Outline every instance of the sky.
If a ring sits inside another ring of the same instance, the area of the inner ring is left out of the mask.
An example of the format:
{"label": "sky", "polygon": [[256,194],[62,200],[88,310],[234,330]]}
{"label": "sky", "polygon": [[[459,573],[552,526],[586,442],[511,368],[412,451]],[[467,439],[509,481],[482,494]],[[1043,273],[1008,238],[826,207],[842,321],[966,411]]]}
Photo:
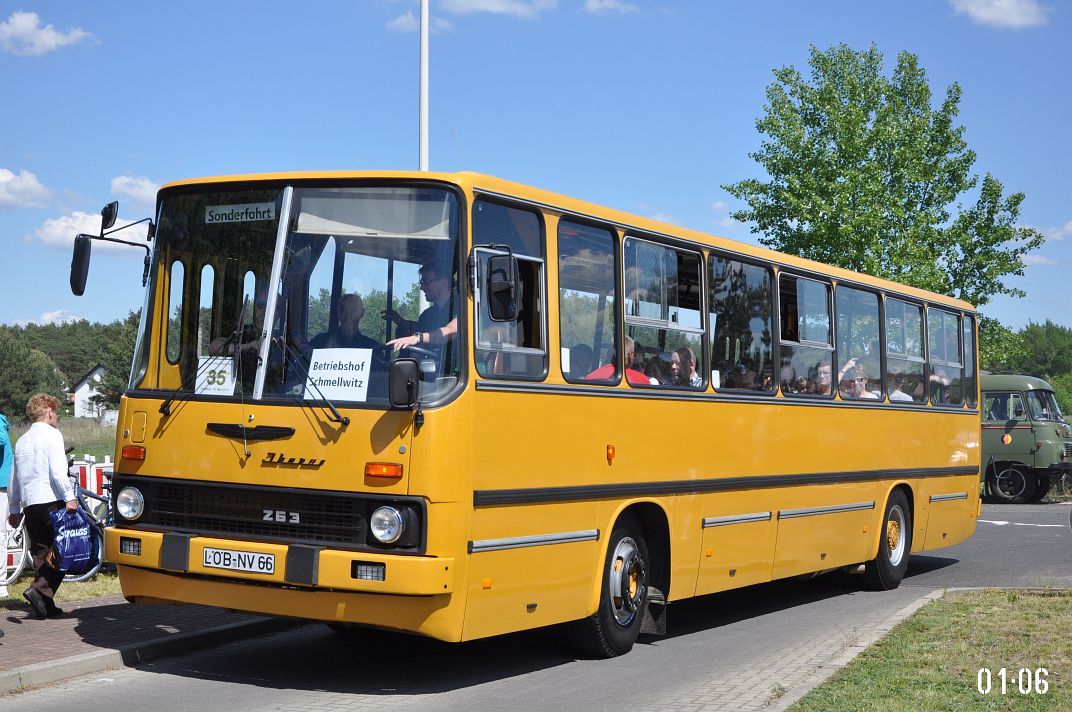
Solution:
{"label": "sky", "polygon": [[[1019,224],[1046,234],[1046,245],[1025,259],[1025,276],[1008,281],[1028,293],[1026,299],[996,298],[982,311],[1014,329],[1047,319],[1072,328],[1072,292],[1063,281],[1072,265],[1072,147],[1068,127],[1072,96],[1072,6],[1052,0],[773,0],[762,2],[639,0],[431,0],[429,166],[432,171],[480,171],[685,227],[757,244],[758,236],[729,215],[744,206],[720,186],[765,174],[750,156],[762,141],[755,127],[776,68],[791,65],[806,73],[810,46],[823,50],[842,42],[859,51],[874,43],[891,67],[902,49],[918,55],[938,104],[953,81],[964,90],[958,117],[977,156],[974,173],[992,173],[1011,192],[1025,193]],[[303,170],[417,169],[418,165],[418,0],[319,0],[298,4],[273,0],[163,3],[127,0],[0,3],[0,324],[46,323],[72,319],[111,322],[142,306],[142,250],[96,242],[85,296],[72,296],[68,280],[73,236],[99,229],[99,210],[108,201],[120,200],[120,224],[152,215],[157,187],[173,180],[225,174]],[[142,241],[141,225],[114,236]]]}

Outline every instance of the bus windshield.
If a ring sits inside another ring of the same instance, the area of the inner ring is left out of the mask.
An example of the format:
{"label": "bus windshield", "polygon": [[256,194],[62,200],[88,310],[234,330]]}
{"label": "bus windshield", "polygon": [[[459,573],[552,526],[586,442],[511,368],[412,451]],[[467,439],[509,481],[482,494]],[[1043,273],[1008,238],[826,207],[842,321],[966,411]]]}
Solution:
{"label": "bus windshield", "polygon": [[1033,419],[1047,421],[1063,421],[1064,419],[1056,400],[1054,392],[1049,391],[1033,390],[1026,392],[1026,399]]}
{"label": "bus windshield", "polygon": [[[139,387],[186,391],[205,397],[227,399],[280,399],[388,406],[387,373],[391,360],[401,355],[418,359],[421,371],[420,398],[427,403],[447,395],[458,382],[459,360],[456,338],[425,342],[427,331],[445,326],[457,317],[458,201],[452,192],[435,187],[332,186],[177,192],[163,195],[157,237],[157,258],[168,318],[158,383],[141,383]],[[415,334],[425,334],[400,352],[390,341]],[[280,220],[286,220],[286,229],[280,236]]]}

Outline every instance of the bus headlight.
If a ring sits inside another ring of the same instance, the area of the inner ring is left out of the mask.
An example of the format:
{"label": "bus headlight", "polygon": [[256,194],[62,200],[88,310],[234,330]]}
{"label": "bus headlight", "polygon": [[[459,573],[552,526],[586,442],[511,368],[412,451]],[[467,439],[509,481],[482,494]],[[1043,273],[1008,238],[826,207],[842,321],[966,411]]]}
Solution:
{"label": "bus headlight", "polygon": [[135,520],[141,517],[144,512],[145,507],[145,503],[143,495],[137,488],[128,486],[121,489],[116,498],[116,508],[118,512],[124,519],[131,520]]}
{"label": "bus headlight", "polygon": [[370,519],[370,530],[377,541],[386,544],[391,544],[397,542],[405,531],[405,519],[400,511],[394,507],[388,506],[382,506],[375,510]]}

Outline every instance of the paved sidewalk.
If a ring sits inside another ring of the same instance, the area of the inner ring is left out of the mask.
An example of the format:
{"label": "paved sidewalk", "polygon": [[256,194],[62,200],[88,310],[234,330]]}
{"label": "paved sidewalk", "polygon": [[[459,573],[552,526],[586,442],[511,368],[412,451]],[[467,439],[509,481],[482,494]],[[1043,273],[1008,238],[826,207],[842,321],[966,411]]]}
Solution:
{"label": "paved sidewalk", "polygon": [[64,616],[54,619],[38,620],[24,603],[0,611],[0,696],[21,687],[33,687],[125,665],[132,665],[166,655],[172,655],[242,637],[265,633],[297,625],[291,621],[232,612],[212,607],[189,605],[152,604],[136,605],[128,603],[120,595],[63,603]]}

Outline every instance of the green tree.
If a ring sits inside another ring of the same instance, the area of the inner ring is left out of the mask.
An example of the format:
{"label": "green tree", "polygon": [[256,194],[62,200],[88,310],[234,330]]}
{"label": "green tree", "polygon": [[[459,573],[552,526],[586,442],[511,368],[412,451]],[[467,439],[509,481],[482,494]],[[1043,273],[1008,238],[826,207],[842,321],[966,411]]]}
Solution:
{"label": "green tree", "polygon": [[105,347],[99,363],[107,370],[95,387],[99,394],[90,398],[94,403],[107,408],[117,408],[122,395],[127,387],[135,347],[140,316],[140,311],[130,312],[126,319],[116,321],[109,325],[112,335]]}
{"label": "green tree", "polygon": [[[961,298],[980,307],[998,294],[1023,296],[1023,292],[1005,283],[1007,275],[1023,275],[1022,255],[1040,246],[1045,238],[1035,230],[1016,226],[1024,193],[1003,196],[1003,185],[989,173],[980,181],[971,171],[976,157],[964,139],[965,128],[956,124],[962,89],[955,83],[949,87],[939,108],[932,108],[932,91],[915,55],[901,51],[891,77],[882,74],[884,57],[875,46],[858,53],[842,43],[824,52],[811,47],[809,80],[791,66],[775,70],[775,81],[767,87],[765,112],[755,125],[765,137],[758,151],[749,155],[763,166],[770,180],[748,179],[723,187],[750,207],[734,212],[734,219],[753,222],[763,244],[786,252]],[[978,187],[978,194],[973,206],[963,210],[960,202]]]}
{"label": "green tree", "polygon": [[34,393],[45,392],[60,398],[61,402],[66,402],[61,375],[52,359],[42,351],[33,349],[16,333],[9,330],[0,330],[0,411],[14,421],[26,421],[25,409],[27,401]]}
{"label": "green tree", "polygon": [[1060,375],[1072,373],[1072,330],[1047,320],[1044,324],[1029,323],[1019,334],[1024,344],[1024,352],[1015,363],[1017,370],[1029,375],[1034,375],[1048,380]]}
{"label": "green tree", "polygon": [[1021,334],[1014,332],[994,319],[982,315],[979,324],[979,332],[980,368],[997,373],[1009,373],[1018,371],[1023,360],[1027,355],[1027,349]]}

